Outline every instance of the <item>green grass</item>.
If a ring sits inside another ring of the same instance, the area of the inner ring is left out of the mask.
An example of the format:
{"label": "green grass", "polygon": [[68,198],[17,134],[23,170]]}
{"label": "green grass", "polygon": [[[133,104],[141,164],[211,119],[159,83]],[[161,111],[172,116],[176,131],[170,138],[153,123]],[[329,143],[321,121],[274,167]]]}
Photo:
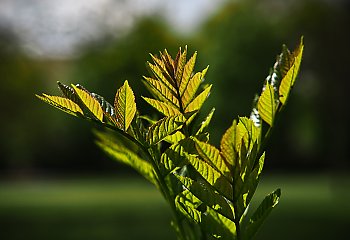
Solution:
{"label": "green grass", "polygon": [[[174,233],[170,226],[171,214],[166,204],[156,189],[143,180],[137,179],[110,179],[46,180],[23,182],[0,182],[0,239],[12,240],[31,239],[99,240],[150,239],[157,240],[174,239]],[[258,235],[256,239],[299,239],[340,239],[347,234],[347,228],[350,222],[349,192],[350,178],[346,177],[339,177],[335,179],[326,175],[316,175],[310,176],[304,175],[296,176],[268,175],[263,178],[251,208],[254,209],[264,196],[278,187],[282,188],[282,198],[280,204],[272,213]]]}

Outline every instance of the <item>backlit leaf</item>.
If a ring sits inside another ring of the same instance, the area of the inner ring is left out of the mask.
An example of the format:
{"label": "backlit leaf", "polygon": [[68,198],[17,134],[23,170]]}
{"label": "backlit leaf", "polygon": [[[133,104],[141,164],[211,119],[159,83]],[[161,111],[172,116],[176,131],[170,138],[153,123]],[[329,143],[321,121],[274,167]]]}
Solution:
{"label": "backlit leaf", "polygon": [[87,90],[79,88],[78,86],[72,85],[72,86],[74,90],[77,94],[81,101],[86,107],[93,116],[98,120],[102,122],[103,120],[103,111],[99,103]]}
{"label": "backlit leaf", "polygon": [[175,79],[177,84],[176,85],[178,89],[181,84],[182,79],[185,65],[186,64],[187,50],[187,45],[182,53],[180,47],[178,54],[178,58],[176,60],[176,64],[175,69],[176,67]]}
{"label": "backlit leaf", "polygon": [[181,140],[180,141],[173,144],[162,154],[161,158],[161,162],[165,168],[166,169],[170,172],[174,170],[176,168],[182,168],[184,165],[189,164],[188,158],[194,158],[193,153],[196,151],[194,143],[192,139],[188,138],[185,139]]}
{"label": "backlit leaf", "polygon": [[165,138],[163,139],[167,142],[173,144],[178,142],[184,139],[185,139],[185,135],[181,132],[180,131],[176,131],[176,132],[170,135],[169,135]]}
{"label": "backlit leaf", "polygon": [[190,104],[186,107],[185,112],[190,112],[199,110],[202,106],[205,101],[208,97],[209,96],[212,85],[209,85],[206,89],[201,92]]}
{"label": "backlit leaf", "polygon": [[150,68],[152,73],[155,78],[155,80],[159,81],[162,84],[172,92],[176,92],[176,88],[175,88],[170,75],[169,74],[166,69],[165,63],[161,60],[151,55],[151,56],[156,64],[152,64],[148,62],[147,61],[147,66]]}
{"label": "backlit leaf", "polygon": [[175,201],[176,206],[178,210],[183,213],[186,217],[193,221],[197,223],[201,222],[201,218],[202,214],[197,208],[200,204],[200,202],[190,191],[186,190],[176,196]]}
{"label": "backlit leaf", "polygon": [[172,116],[181,114],[179,110],[168,103],[153,99],[145,97],[142,98],[153,107],[163,114],[165,116]]}
{"label": "backlit leaf", "polygon": [[188,160],[198,173],[211,185],[219,192],[228,199],[231,199],[233,191],[231,183],[221,173],[209,164],[203,160],[197,157],[190,155],[189,154]]}
{"label": "backlit leaf", "polygon": [[[241,218],[246,210],[254,194],[256,189],[259,182],[261,172],[264,164],[265,154],[263,154],[260,158],[258,163],[251,172],[247,170],[244,174],[239,176],[235,178],[236,182],[235,187],[235,197],[237,218]],[[253,160],[256,158],[252,159]]]}
{"label": "backlit leaf", "polygon": [[210,123],[215,111],[215,108],[212,108],[212,109],[207,116],[203,122],[201,122],[200,126],[197,132],[196,131],[196,135],[198,135],[202,133],[206,130]]}
{"label": "backlit leaf", "polygon": [[176,176],[186,188],[205,204],[214,210],[226,217],[233,220],[234,218],[233,214],[232,209],[228,202],[223,196],[219,194],[209,185],[203,182],[196,180],[191,179],[191,178],[178,175],[176,175]]}
{"label": "backlit leaf", "polygon": [[256,126],[254,122],[250,119],[246,117],[240,117],[236,128],[236,151],[240,153],[241,146],[240,148],[242,141],[247,149],[251,149],[256,141],[258,143],[260,142],[261,132],[261,128]]}
{"label": "backlit leaf", "polygon": [[258,108],[259,114],[263,120],[271,126],[273,126],[275,115],[277,110],[278,104],[276,97],[275,91],[273,86],[267,82],[264,87],[261,96],[259,97],[258,104]]}
{"label": "backlit leaf", "polygon": [[132,167],[148,180],[157,186],[157,183],[152,165],[147,161],[138,156],[134,151],[129,149],[125,147],[120,144],[117,144],[113,141],[111,141],[103,133],[97,134],[98,138],[97,145],[104,151],[114,159]]}
{"label": "backlit leaf", "polygon": [[196,51],[186,64],[184,68],[183,74],[182,76],[182,80],[179,89],[180,96],[182,96],[185,91],[190,80],[192,76],[192,74],[196,60],[197,54],[197,52]]}
{"label": "backlit leaf", "polygon": [[221,156],[220,152],[217,148],[213,146],[208,143],[202,142],[194,138],[194,140],[196,144],[196,148],[200,156],[208,163],[231,181],[231,175],[230,170],[226,163],[225,162],[224,158]]}
{"label": "backlit leaf", "polygon": [[176,115],[174,116],[166,117],[160,120],[151,126],[148,133],[147,137],[148,141],[151,145],[156,144],[161,141],[166,137],[172,134],[177,130],[182,127],[183,124],[186,119],[183,115]]}
{"label": "backlit leaf", "polygon": [[199,87],[202,82],[205,75],[208,69],[208,66],[206,69],[201,72],[196,73],[190,80],[187,85],[185,89],[183,95],[182,93],[181,98],[183,105],[183,106],[185,109],[188,105],[193,99]]}
{"label": "backlit leaf", "polygon": [[84,115],[82,109],[75,103],[69,99],[68,99],[64,97],[55,96],[51,96],[46,94],[41,95],[43,96],[37,95],[36,95],[38,98],[47,103],[65,112],[75,116],[82,116]]}
{"label": "backlit leaf", "polygon": [[144,77],[144,81],[149,87],[152,93],[153,94],[154,94],[156,98],[169,104],[176,108],[179,108],[180,106],[179,102],[176,96],[176,92],[175,92],[167,87],[165,84],[152,78]]}
{"label": "backlit leaf", "polygon": [[131,88],[128,83],[128,81],[125,81],[122,87],[118,89],[116,94],[115,99],[114,105],[116,113],[118,127],[125,131],[127,131],[136,113],[136,106],[134,94]]}
{"label": "backlit leaf", "polygon": [[224,240],[235,240],[236,238],[236,227],[234,223],[234,222],[215,211],[209,208],[208,209],[205,214],[202,215],[202,220],[201,225],[203,230],[208,233],[215,238],[221,239]]}
{"label": "backlit leaf", "polygon": [[237,123],[235,119],[233,122],[233,123],[230,128],[229,127],[223,135],[220,144],[220,149],[222,154],[226,161],[230,166],[234,166],[235,160],[237,156],[235,155],[237,155],[235,147],[236,145],[236,131]]}
{"label": "backlit leaf", "polygon": [[294,85],[296,79],[298,74],[302,58],[303,50],[304,46],[303,43],[303,39],[301,39],[301,41],[298,47],[292,54],[292,64],[282,79],[281,82],[279,89],[280,100],[283,105],[287,100],[291,90]]}

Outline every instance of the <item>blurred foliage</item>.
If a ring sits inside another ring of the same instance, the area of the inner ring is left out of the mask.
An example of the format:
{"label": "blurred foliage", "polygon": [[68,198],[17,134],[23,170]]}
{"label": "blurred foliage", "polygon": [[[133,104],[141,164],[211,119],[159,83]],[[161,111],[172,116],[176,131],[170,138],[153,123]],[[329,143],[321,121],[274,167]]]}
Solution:
{"label": "blurred foliage", "polygon": [[[350,4],[346,1],[319,1],[315,0],[299,1],[256,1],[229,2],[206,22],[199,31],[187,37],[176,34],[160,19],[154,18],[140,19],[130,32],[117,38],[107,37],[100,41],[85,45],[82,56],[73,60],[56,60],[30,59],[22,53],[14,34],[5,29],[0,29],[0,76],[2,83],[0,94],[2,111],[0,129],[2,136],[0,147],[1,154],[0,169],[8,171],[19,169],[38,169],[85,171],[111,169],[111,166],[120,166],[106,158],[94,145],[88,126],[83,126],[74,119],[63,115],[52,109],[48,108],[34,98],[34,94],[40,89],[46,92],[52,92],[57,80],[64,82],[80,82],[88,88],[105,96],[110,102],[114,97],[115,90],[127,79],[137,95],[146,94],[140,80],[147,72],[144,61],[151,60],[147,53],[156,53],[160,49],[167,48],[171,54],[180,46],[189,45],[189,49],[200,51],[198,70],[210,64],[207,81],[216,85],[206,107],[218,106],[213,123],[215,130],[213,134],[219,136],[230,124],[229,120],[238,115],[246,115],[251,107],[244,104],[253,100],[255,94],[268,74],[266,70],[275,61],[275,57],[280,51],[280,44],[284,42],[289,46],[295,46],[299,36],[304,35],[307,48],[301,69],[301,81],[297,84],[292,102],[282,118],[286,123],[277,130],[272,140],[272,144],[267,168],[283,168],[322,169],[333,166],[339,170],[349,166],[349,141],[347,137],[349,114],[346,110],[348,82],[348,57],[350,53],[350,33],[347,29],[350,23]],[[146,107],[145,103],[138,98],[138,107]],[[279,160],[280,151],[289,158]],[[63,154],[62,148],[71,154]]]}

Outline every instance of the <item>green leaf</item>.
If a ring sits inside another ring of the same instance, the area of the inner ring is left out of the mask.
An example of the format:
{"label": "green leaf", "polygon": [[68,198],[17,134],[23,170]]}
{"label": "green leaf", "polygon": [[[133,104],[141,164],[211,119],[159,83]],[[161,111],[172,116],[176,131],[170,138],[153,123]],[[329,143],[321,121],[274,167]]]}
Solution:
{"label": "green leaf", "polygon": [[[284,76],[283,76],[279,89],[280,100],[282,104],[285,104],[287,100],[291,90],[294,85],[296,79],[298,74],[302,58],[303,50],[304,46],[303,44],[303,40],[302,38],[298,47],[291,55],[291,61],[292,63],[290,67]],[[282,68],[286,66],[281,66]]]}
{"label": "green leaf", "polygon": [[[261,172],[263,168],[265,156],[265,154],[263,154],[260,158],[258,163],[251,172],[249,169],[242,170],[241,175],[235,178],[236,181],[234,190],[235,190],[235,198],[236,214],[237,212],[236,218],[240,219],[246,211],[251,200],[256,190],[257,186],[259,182]],[[254,161],[255,157],[253,156],[250,161]]]}
{"label": "green leaf", "polygon": [[242,141],[247,149],[251,149],[252,148],[254,143],[260,143],[261,133],[261,128],[256,126],[252,120],[246,117],[240,117],[237,125],[236,132],[236,152],[240,152]]}
{"label": "green leaf", "polygon": [[183,185],[199,199],[205,204],[214,210],[226,217],[232,220],[234,219],[233,210],[224,197],[216,192],[212,187],[203,181],[195,180],[191,179],[191,178],[178,175],[176,175],[176,176]]}
{"label": "green leaf", "polygon": [[212,85],[210,85],[207,87],[185,108],[185,112],[191,112],[199,110],[202,106],[205,101],[208,97],[209,96]]}
{"label": "green leaf", "polygon": [[131,88],[128,83],[128,81],[125,81],[122,87],[118,89],[115,98],[114,106],[115,108],[116,114],[118,121],[118,127],[125,131],[127,131],[136,113],[136,106],[134,94]]}
{"label": "green leaf", "polygon": [[43,96],[37,95],[35,96],[39,98],[39,99],[63,111],[74,116],[78,116],[79,117],[84,115],[82,109],[75,103],[69,99],[62,97],[56,96],[52,96],[45,94],[41,95]]}
{"label": "green leaf", "polygon": [[153,168],[151,164],[137,155],[134,150],[131,150],[123,146],[119,143],[113,142],[105,135],[102,133],[97,134],[99,139],[96,144],[105,152],[114,159],[125,164],[130,166],[142,175],[149,181],[157,186],[157,183]]}
{"label": "green leaf", "polygon": [[192,76],[192,74],[196,60],[197,54],[197,52],[196,51],[186,64],[184,68],[183,74],[182,76],[182,80],[179,89],[180,96],[182,96],[187,88],[189,82]]}
{"label": "green leaf", "polygon": [[161,113],[165,116],[172,116],[181,114],[181,112],[179,110],[168,103],[153,99],[145,97],[142,97],[145,101]]}
{"label": "green leaf", "polygon": [[187,159],[197,172],[212,186],[219,192],[228,199],[232,199],[233,191],[231,183],[227,180],[228,179],[217,170],[209,164],[201,159],[197,157],[192,155],[187,155]]}
{"label": "green leaf", "polygon": [[81,101],[84,105],[94,117],[98,120],[102,122],[103,120],[103,111],[99,103],[91,94],[91,93],[84,89],[82,89],[78,86],[72,85],[73,88],[76,93]]}
{"label": "green leaf", "polygon": [[215,111],[215,108],[212,108],[212,109],[207,116],[203,122],[202,121],[198,130],[195,135],[198,135],[202,133],[206,130],[210,123],[212,118]]}
{"label": "green leaf", "polygon": [[165,138],[163,139],[167,142],[171,144],[173,144],[178,142],[186,138],[185,136],[182,132],[178,131],[176,131],[176,132],[170,135],[169,135]]}
{"label": "green leaf", "polygon": [[199,141],[195,138],[193,138],[196,144],[196,148],[200,156],[208,163],[223,175],[230,181],[232,181],[230,169],[224,159],[221,155],[219,150],[215,147],[207,143]]}
{"label": "green leaf", "polygon": [[164,118],[158,121],[150,127],[147,137],[148,142],[152,145],[156,144],[161,141],[168,136],[172,134],[177,130],[181,128],[183,124],[186,120],[184,116],[182,115],[176,115],[174,116],[168,117],[164,117]]}
{"label": "green leaf", "polygon": [[204,231],[214,237],[217,238],[224,240],[235,240],[236,238],[236,226],[234,222],[215,211],[209,208],[208,209],[205,214],[202,215],[202,220],[201,224],[203,231]]}
{"label": "green leaf", "polygon": [[150,64],[152,63],[147,62],[147,65],[151,71],[156,81],[158,81],[171,92],[174,92],[175,94],[176,90],[175,87],[170,75],[169,74],[166,69],[165,62],[159,59],[152,55],[151,56],[153,60],[154,60],[155,64]]}
{"label": "green leaf", "polygon": [[58,86],[61,91],[65,97],[71,100],[77,104],[79,105],[81,102],[79,98],[73,88],[71,88],[71,87],[61,83],[62,82],[57,81]]}
{"label": "green leaf", "polygon": [[105,117],[107,121],[108,122],[115,126],[118,126],[118,119],[117,121],[115,110],[112,104],[111,104],[107,101],[101,96],[95,93],[91,93],[91,94],[99,103],[103,111]]}
{"label": "green leaf", "polygon": [[161,156],[161,162],[163,166],[168,172],[168,173],[173,171],[174,169],[178,169],[189,163],[188,158],[190,157],[188,152],[190,152],[192,147],[191,144],[190,139],[185,139],[173,144],[167,149],[165,151]]}
{"label": "green leaf", "polygon": [[172,106],[179,109],[180,108],[180,104],[179,101],[176,96],[176,92],[171,89],[169,89],[169,87],[162,82],[158,80],[152,79],[154,78],[144,77],[144,81],[153,95],[160,100],[167,103]]}
{"label": "green leaf", "polygon": [[278,105],[278,101],[276,97],[275,90],[273,86],[267,82],[264,87],[261,96],[259,97],[258,104],[258,110],[259,114],[264,121],[271,126],[273,126],[274,120]]}
{"label": "green leaf", "polygon": [[175,62],[176,65],[175,66],[176,71],[175,75],[175,79],[177,84],[176,83],[178,90],[182,80],[185,64],[186,64],[187,50],[187,45],[182,53],[181,51],[181,47],[179,50],[176,61]]}
{"label": "green leaf", "polygon": [[201,84],[206,73],[208,69],[208,67],[201,72],[196,73],[190,80],[187,85],[184,91],[183,95],[181,95],[181,98],[184,109],[185,108],[189,105],[194,98],[200,85]]}
{"label": "green leaf", "polygon": [[230,166],[234,166],[236,158],[237,158],[237,154],[235,146],[236,146],[236,133],[237,121],[235,120],[234,119],[233,123],[230,128],[228,128],[222,137],[220,144],[220,146],[221,152],[226,161]]}
{"label": "green leaf", "polygon": [[187,218],[197,223],[201,222],[202,213],[198,210],[197,211],[197,207],[202,203],[190,192],[191,191],[185,190],[184,191],[177,195],[175,199],[175,204],[178,210],[184,214]]}
{"label": "green leaf", "polygon": [[246,227],[245,231],[243,231],[245,240],[252,239],[252,238],[256,233],[259,229],[264,221],[270,213],[274,207],[278,204],[281,195],[281,191],[282,190],[278,189],[277,190],[265,197],[265,198],[252,216],[247,226]]}

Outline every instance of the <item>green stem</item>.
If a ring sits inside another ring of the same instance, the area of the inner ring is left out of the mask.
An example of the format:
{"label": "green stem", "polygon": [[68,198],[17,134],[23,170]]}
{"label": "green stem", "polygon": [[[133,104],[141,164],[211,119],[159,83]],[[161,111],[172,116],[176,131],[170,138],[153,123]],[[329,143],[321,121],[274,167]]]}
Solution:
{"label": "green stem", "polygon": [[159,168],[157,162],[161,161],[158,153],[157,155],[151,147],[149,149],[148,147],[149,155],[152,156],[152,164],[156,174],[158,183],[162,193],[164,197],[169,204],[173,213],[174,220],[180,232],[180,236],[179,236],[181,240],[185,240],[185,232],[182,226],[180,216],[178,215],[176,207],[175,202],[170,193],[169,189]]}
{"label": "green stem", "polygon": [[238,215],[238,207],[236,203],[235,204],[235,200],[233,203],[234,211],[234,215],[235,215],[234,219],[234,223],[236,227],[236,234],[237,240],[241,240],[241,234],[240,221],[240,217]]}

